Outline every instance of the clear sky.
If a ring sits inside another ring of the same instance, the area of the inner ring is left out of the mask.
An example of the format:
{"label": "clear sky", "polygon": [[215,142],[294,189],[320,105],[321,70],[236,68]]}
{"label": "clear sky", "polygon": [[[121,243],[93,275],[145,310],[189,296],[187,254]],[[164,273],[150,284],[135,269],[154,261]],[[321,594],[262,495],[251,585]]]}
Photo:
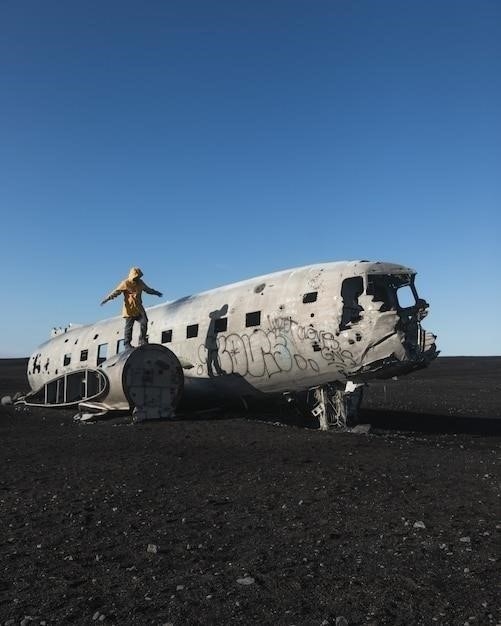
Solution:
{"label": "clear sky", "polygon": [[[101,308],[98,302],[137,264],[144,270],[146,282],[172,299],[256,275],[315,262],[361,258],[397,262],[417,268],[419,294],[432,304],[425,326],[437,334],[444,355],[500,355],[501,351],[501,4],[498,0],[226,0],[100,1],[4,0],[0,4],[0,260],[2,268],[0,356],[26,356],[48,338],[50,327],[89,322],[121,313],[118,299]],[[146,305],[159,303],[157,297],[145,296]]]}

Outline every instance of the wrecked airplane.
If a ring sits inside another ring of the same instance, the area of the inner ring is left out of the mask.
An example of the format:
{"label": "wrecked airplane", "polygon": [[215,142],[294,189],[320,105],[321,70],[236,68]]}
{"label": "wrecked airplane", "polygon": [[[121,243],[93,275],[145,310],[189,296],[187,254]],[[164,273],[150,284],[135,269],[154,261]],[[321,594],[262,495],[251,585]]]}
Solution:
{"label": "wrecked airplane", "polygon": [[38,406],[78,407],[81,416],[101,415],[113,410],[133,411],[136,420],[172,417],[183,395],[218,402],[223,398],[241,398],[244,403],[251,395],[282,394],[288,401],[301,400],[323,429],[354,423],[364,387],[371,380],[399,376],[428,365],[438,354],[434,335],[422,328],[421,321],[427,315],[428,304],[417,295],[414,269],[391,263],[359,261],[317,264],[268,274],[148,308],[149,343],[135,349],[123,350],[123,318],[116,317],[93,324],[55,330],[50,340],[40,346],[29,359],[28,380],[33,391],[24,398],[25,403]]}

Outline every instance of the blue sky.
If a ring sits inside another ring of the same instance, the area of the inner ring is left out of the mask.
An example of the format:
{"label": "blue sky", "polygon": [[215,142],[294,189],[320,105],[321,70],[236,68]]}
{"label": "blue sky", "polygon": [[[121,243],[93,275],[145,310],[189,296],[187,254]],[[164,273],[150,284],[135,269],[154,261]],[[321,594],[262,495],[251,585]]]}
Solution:
{"label": "blue sky", "polygon": [[[143,268],[146,281],[171,299],[259,274],[315,262],[360,258],[400,262],[418,269],[418,290],[432,305],[425,326],[436,333],[443,355],[501,355],[500,292],[501,172],[501,5],[498,1],[232,0],[38,2],[5,0],[0,6],[0,258],[3,274],[0,356],[26,356],[47,338],[51,326],[90,322],[120,313],[118,300],[100,309],[99,302],[135,264]],[[146,304],[158,304],[158,299],[146,296]]]}

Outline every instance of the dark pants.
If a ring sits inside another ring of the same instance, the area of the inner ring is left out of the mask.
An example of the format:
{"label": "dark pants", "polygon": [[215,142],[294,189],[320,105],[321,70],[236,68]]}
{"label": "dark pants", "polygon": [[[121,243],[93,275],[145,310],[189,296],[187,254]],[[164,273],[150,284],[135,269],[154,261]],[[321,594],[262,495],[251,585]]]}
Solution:
{"label": "dark pants", "polygon": [[147,337],[147,333],[148,319],[145,313],[142,313],[141,315],[133,317],[129,317],[125,318],[125,323],[124,344],[125,348],[131,347],[131,344],[133,329],[134,322],[139,322],[140,326],[140,332],[139,345],[142,345],[148,342]]}

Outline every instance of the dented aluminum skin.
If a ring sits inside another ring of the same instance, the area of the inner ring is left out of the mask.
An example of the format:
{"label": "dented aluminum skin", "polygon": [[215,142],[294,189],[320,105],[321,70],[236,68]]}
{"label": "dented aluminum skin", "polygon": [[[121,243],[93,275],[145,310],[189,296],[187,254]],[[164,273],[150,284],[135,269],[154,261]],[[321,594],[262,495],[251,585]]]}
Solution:
{"label": "dented aluminum skin", "polygon": [[[433,334],[423,329],[421,324],[429,305],[418,295],[415,285],[415,269],[393,263],[360,261],[346,261],[318,264],[277,272],[231,284],[147,309],[149,320],[149,342],[166,345],[174,353],[184,367],[185,395],[240,397],[266,393],[293,393],[307,391],[327,384],[345,390],[348,383],[356,386],[376,378],[399,376],[426,366],[438,355]],[[29,360],[28,379],[33,389],[37,389],[58,375],[84,366],[95,367],[120,351],[124,323],[122,318],[116,317],[95,324],[69,328],[39,347]]]}

